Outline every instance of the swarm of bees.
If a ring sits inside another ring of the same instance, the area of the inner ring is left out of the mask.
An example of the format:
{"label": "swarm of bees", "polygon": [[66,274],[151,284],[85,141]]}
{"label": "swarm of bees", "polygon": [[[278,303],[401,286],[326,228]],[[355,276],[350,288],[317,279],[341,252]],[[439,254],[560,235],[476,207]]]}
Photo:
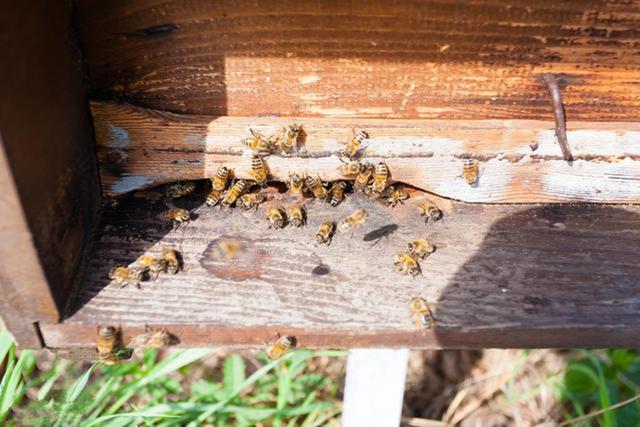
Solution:
{"label": "swarm of bees", "polygon": [[[290,194],[299,200],[287,206],[274,204],[272,194],[263,191],[271,177],[266,158],[272,154],[287,155],[300,151],[306,134],[302,126],[296,123],[283,127],[280,132],[267,136],[255,129],[249,128],[250,136],[240,141],[251,153],[248,174],[251,179],[237,179],[235,171],[223,164],[211,179],[206,198],[206,206],[229,209],[235,206],[245,210],[257,210],[261,204],[266,203],[265,216],[269,228],[277,230],[289,225],[298,228],[307,224],[304,198],[324,202],[334,207],[340,205],[351,192],[359,192],[392,208],[405,203],[410,197],[410,192],[391,180],[391,172],[384,160],[374,164],[364,160],[370,134],[364,130],[354,130],[337,155],[342,164],[337,170],[345,179],[325,183],[318,174],[290,172],[286,183]],[[180,253],[170,248],[163,248],[160,257],[145,253],[132,264],[115,266],[108,272],[108,277],[122,287],[130,285],[140,288],[140,283],[147,280],[157,280],[161,273],[176,274],[182,269]],[[179,181],[135,192],[133,196],[154,203],[164,201],[167,208],[159,214],[160,221],[177,228],[190,222],[194,218],[188,209],[175,206],[172,201],[194,192],[197,183],[190,181]],[[400,273],[414,277],[421,273],[420,261],[424,260],[436,250],[435,245],[423,238],[408,243],[404,249],[396,253],[393,261]],[[354,230],[368,220],[369,214],[365,209],[358,209],[337,222],[330,219],[324,220],[314,234],[317,244],[330,245],[336,232],[352,235]],[[110,326],[98,328],[97,341],[98,359],[107,364],[115,363],[121,358],[117,355],[123,348],[121,330]],[[176,344],[180,340],[165,329],[153,329],[146,327],[145,332],[134,337],[128,345],[134,348],[161,348]],[[427,300],[414,296],[409,304],[416,327],[424,331],[435,327],[435,319]],[[277,340],[267,348],[267,356],[274,361],[296,346],[296,339],[291,336],[278,336]],[[233,261],[243,252],[244,244],[234,241],[220,241],[215,256],[222,261]],[[417,205],[420,215],[426,223],[440,221],[444,214],[433,201],[427,200]],[[463,163],[461,176],[468,185],[476,185],[479,177],[479,166],[477,160],[467,159]]]}

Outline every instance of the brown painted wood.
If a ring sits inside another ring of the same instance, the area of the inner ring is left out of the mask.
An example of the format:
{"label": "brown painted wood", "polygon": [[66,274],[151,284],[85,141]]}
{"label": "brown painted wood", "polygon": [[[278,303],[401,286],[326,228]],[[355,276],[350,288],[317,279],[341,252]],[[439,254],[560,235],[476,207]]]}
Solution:
{"label": "brown painted wood", "polygon": [[[0,254],[6,269],[0,281],[3,296],[12,295],[5,303],[12,305],[2,312],[2,317],[16,317],[7,321],[13,332],[17,323],[26,324],[33,334],[32,322],[57,320],[68,297],[71,284],[96,215],[99,189],[85,94],[76,51],[70,34],[71,22],[71,4],[63,2],[46,2],[26,9],[23,5],[6,5],[0,15],[0,55],[3,65],[0,70],[0,119],[2,178],[2,211],[3,237],[0,241]],[[34,340],[22,342],[19,337],[20,345],[35,346]],[[15,298],[21,299],[22,303],[12,304]]]}
{"label": "brown painted wood", "polygon": [[138,105],[168,111],[214,115],[266,115],[363,118],[514,119],[552,119],[551,100],[540,77],[546,73],[560,74],[568,121],[635,121],[640,112],[640,86],[636,83],[640,65],[640,1],[613,2],[605,0],[519,0],[506,3],[500,0],[446,1],[376,1],[362,0],[346,2],[282,1],[163,1],[91,1],[79,0],[76,23],[86,59],[92,96],[101,99],[122,99]]}
{"label": "brown painted wood", "polygon": [[[339,169],[342,164],[337,155],[355,125],[368,131],[371,137],[364,158],[373,163],[386,161],[394,179],[445,197],[470,202],[508,203],[569,202],[640,203],[640,124],[623,122],[573,122],[569,124],[568,138],[575,161],[566,162],[556,141],[553,121],[496,120],[470,121],[362,119],[355,122],[345,119],[299,118],[297,122],[304,127],[306,134],[305,150],[292,156],[273,155],[266,158],[273,180],[286,181],[290,172],[319,174],[325,180],[342,179]],[[119,104],[93,102],[91,109],[93,114],[98,155],[104,194],[112,195],[182,179],[213,177],[222,163],[234,168],[238,177],[249,178],[250,153],[240,141],[250,135],[249,128],[260,130],[266,135],[281,131],[283,125],[292,123],[292,119],[273,118],[220,117],[180,115]],[[481,174],[478,184],[470,187],[461,177],[464,158],[479,159]]]}
{"label": "brown painted wood", "polygon": [[[636,346],[640,335],[640,268],[636,262],[640,243],[640,208],[585,205],[471,205],[435,198],[445,214],[443,222],[424,224],[415,205],[427,197],[418,192],[402,207],[391,209],[356,193],[336,208],[307,199],[308,225],[302,229],[268,230],[263,211],[220,210],[202,205],[203,193],[175,201],[176,205],[192,209],[198,218],[178,230],[163,229],[156,216],[163,206],[149,206],[132,199],[105,218],[63,324],[43,326],[45,341],[49,347],[93,346],[96,325],[122,325],[126,336],[132,336],[146,325],[165,326],[179,336],[184,346],[217,345],[255,346],[270,340],[275,332],[298,335],[302,346],[317,347],[565,347]],[[183,254],[185,270],[175,276],[163,275],[155,282],[143,282],[141,290],[134,287],[119,288],[106,277],[113,265],[133,263],[142,253],[157,253],[164,245],[178,248]],[[393,255],[411,240],[425,236],[437,244],[437,251],[421,264],[424,273],[414,279],[397,273],[392,264]],[[316,244],[312,236],[322,220],[343,218],[357,208],[366,208],[371,219],[350,237],[338,234],[329,247]],[[418,294],[434,303],[437,328],[425,335],[416,332],[409,316],[409,298]],[[222,239],[237,239],[246,243],[248,252],[236,261],[226,262],[215,259],[211,249]],[[292,203],[287,195],[272,192],[267,206]]]}

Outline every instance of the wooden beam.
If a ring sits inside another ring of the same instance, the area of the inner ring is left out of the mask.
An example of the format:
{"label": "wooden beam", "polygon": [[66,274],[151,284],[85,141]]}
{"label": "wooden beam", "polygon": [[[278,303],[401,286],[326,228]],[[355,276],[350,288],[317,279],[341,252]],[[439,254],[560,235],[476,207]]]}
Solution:
{"label": "wooden beam", "polygon": [[[371,137],[364,157],[371,162],[385,161],[389,165],[393,179],[442,196],[468,202],[509,203],[572,202],[639,203],[640,197],[640,123],[570,122],[568,136],[574,158],[573,162],[565,161],[555,138],[553,121],[493,120],[479,121],[406,120],[362,119],[358,120],[303,118],[297,119],[179,115],[120,104],[93,102],[91,106],[94,121],[97,149],[104,194],[111,196],[176,180],[212,177],[220,165],[225,164],[234,168],[240,178],[249,178],[250,156],[240,140],[249,136],[249,129],[254,128],[268,135],[295,121],[303,125],[307,135],[304,152],[291,156],[272,155],[266,159],[274,180],[286,181],[290,171],[317,173],[326,181],[344,178],[338,170],[342,164],[337,155],[354,126],[366,129]],[[470,186],[460,177],[464,158],[479,159],[481,173],[478,185]]]}
{"label": "wooden beam", "polygon": [[[178,230],[164,229],[156,217],[163,206],[150,206],[135,199],[123,200],[120,208],[106,217],[97,234],[90,257],[62,324],[42,326],[46,344],[51,347],[94,346],[96,325],[122,325],[126,340],[143,330],[145,324],[168,327],[186,347],[214,345],[259,346],[273,339],[275,333],[295,335],[302,347],[426,347],[443,348],[508,347],[636,347],[640,336],[640,269],[636,260],[640,241],[640,206],[546,205],[472,205],[434,198],[415,191],[404,206],[390,209],[357,193],[335,208],[323,203],[305,200],[309,224],[303,229],[268,230],[262,207],[258,212],[237,210],[223,211],[202,205],[204,193],[177,200],[175,204],[191,209],[198,218]],[[118,286],[106,277],[113,265],[133,263],[142,253],[157,254],[163,245],[180,249],[184,259],[184,271],[174,276],[163,274],[155,282],[143,282],[141,288]],[[421,263],[422,275],[413,278],[399,274],[393,265],[393,256],[411,240],[426,237],[435,243],[437,251]],[[313,236],[320,223],[329,218],[340,219],[360,207],[370,212],[370,220],[352,236],[337,234],[329,246],[316,244]],[[416,330],[409,316],[409,299],[418,294],[433,303],[437,326],[424,334]],[[215,257],[216,243],[230,239],[245,242],[246,253],[236,261],[226,262]],[[441,222],[424,224],[415,205],[429,197],[436,201],[445,214]],[[296,201],[285,194],[274,192],[265,206],[287,206]]]}
{"label": "wooden beam", "polygon": [[[6,197],[1,199],[2,211],[3,237],[0,241],[0,252],[4,270],[0,282],[3,297],[9,297],[1,314],[6,318],[11,313],[34,333],[32,322],[58,320],[69,295],[72,281],[96,216],[99,191],[97,172],[89,123],[88,107],[75,49],[69,31],[71,27],[71,4],[67,2],[44,2],[27,9],[18,4],[5,6],[0,16],[0,55],[5,66],[0,67],[0,127],[1,140],[0,167],[3,173],[1,189]],[[26,342],[19,339],[19,344],[30,347],[40,346],[36,339]],[[13,294],[18,294],[24,303],[14,303]],[[9,328],[15,333],[15,322],[10,322]]]}
{"label": "wooden beam", "polygon": [[640,66],[640,47],[637,42],[640,23],[639,2],[524,0],[477,0],[464,2],[357,0],[347,2],[226,0],[164,1],[147,0],[132,2],[78,1],[76,23],[88,70],[88,82],[93,98],[123,100],[150,108],[181,113],[241,116],[267,115],[359,118],[448,119],[552,119],[552,108],[546,86],[539,78],[546,73],[560,74],[567,116],[570,121],[634,121],[640,114],[640,85],[636,84]]}

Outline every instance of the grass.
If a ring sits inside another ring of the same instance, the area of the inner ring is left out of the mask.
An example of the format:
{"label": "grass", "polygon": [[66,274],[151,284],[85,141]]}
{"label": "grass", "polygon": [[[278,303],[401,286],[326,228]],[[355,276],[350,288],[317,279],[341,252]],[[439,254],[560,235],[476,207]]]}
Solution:
{"label": "grass", "polygon": [[[322,426],[331,424],[341,412],[341,405],[337,398],[338,388],[334,382],[322,373],[308,371],[307,367],[314,358],[326,356],[344,356],[346,352],[296,350],[275,361],[269,361],[262,355],[250,376],[245,360],[237,355],[227,356],[220,372],[204,370],[200,364],[193,363],[213,354],[211,349],[177,350],[162,358],[153,350],[147,350],[141,359],[129,361],[112,366],[95,363],[86,368],[63,361],[54,362],[53,367],[45,372],[36,372],[36,355],[27,349],[17,356],[14,343],[4,330],[0,334],[0,360],[5,360],[5,367],[0,386],[0,424],[51,426],[55,425],[102,426],[185,426],[209,425],[216,426],[248,426],[266,424],[277,426]],[[69,382],[69,378],[75,376],[75,381]]]}
{"label": "grass", "polygon": [[[39,371],[36,367],[36,354],[29,350],[18,352],[7,331],[0,331],[0,425],[157,426],[242,426],[271,425],[277,427],[338,425],[342,407],[339,398],[339,380],[311,367],[315,358],[343,357],[347,352],[296,350],[277,361],[270,361],[262,354],[255,360],[235,355],[227,356],[219,368],[208,368],[201,362],[214,352],[209,349],[177,350],[162,356],[155,350],[146,350],[142,357],[111,366],[101,364],[83,365],[62,360],[54,360],[50,369]],[[562,410],[558,420],[566,425],[616,427],[637,426],[640,422],[640,399],[624,402],[640,395],[640,350],[611,349],[598,351],[576,350],[566,354],[567,367],[560,372],[546,375],[545,383],[554,389]],[[523,393],[508,393],[508,404],[539,394],[539,388],[534,387]],[[507,392],[514,387],[511,381],[506,387]],[[517,363],[513,368],[515,376],[519,368]],[[621,402],[626,403],[620,407],[613,406]],[[578,419],[587,414],[589,419]]]}

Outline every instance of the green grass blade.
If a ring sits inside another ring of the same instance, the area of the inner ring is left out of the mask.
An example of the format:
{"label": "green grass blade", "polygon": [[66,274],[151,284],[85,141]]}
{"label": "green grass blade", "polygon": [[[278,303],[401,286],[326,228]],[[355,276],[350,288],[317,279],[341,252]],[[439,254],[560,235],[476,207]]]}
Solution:
{"label": "green grass blade", "polygon": [[47,398],[52,388],[55,383],[65,371],[68,364],[66,363],[56,363],[47,378],[41,386],[37,394],[37,400],[41,401]]}
{"label": "green grass blade", "polygon": [[13,340],[7,330],[2,330],[0,333],[0,364],[4,360],[8,353],[13,349],[15,349],[15,345]]}
{"label": "green grass blade", "polygon": [[116,402],[106,411],[106,415],[112,415],[118,410],[141,388],[151,383],[160,377],[166,375],[179,369],[211,353],[213,349],[203,348],[201,349],[193,349],[177,351],[159,363],[155,365],[147,372],[145,376],[134,382],[128,384],[118,393],[120,396]]}
{"label": "green grass blade", "polygon": [[246,380],[245,372],[246,366],[243,358],[238,355],[233,355],[226,358],[223,368],[223,387],[226,393],[230,394],[240,386]]}
{"label": "green grass blade", "polygon": [[215,404],[211,405],[209,409],[205,411],[198,417],[197,422],[189,425],[198,425],[202,424],[212,415],[223,407],[243,390],[255,383],[280,363],[282,363],[289,359],[295,353],[288,353],[280,359],[272,361],[256,371],[235,390],[228,396],[226,398]]}
{"label": "green grass blade", "polygon": [[69,404],[74,402],[85,388],[86,387],[90,377],[93,372],[99,364],[99,362],[96,362],[79,378],[74,382],[65,395],[64,401]]}
{"label": "green grass blade", "polygon": [[[607,408],[612,405],[607,384],[604,375],[601,361],[597,358],[589,351],[585,351],[591,362],[594,366],[597,373],[598,395],[601,408]],[[603,420],[603,427],[617,427],[617,421],[612,411],[607,410],[602,414]]]}
{"label": "green grass blade", "polygon": [[9,380],[3,383],[2,398],[0,401],[0,420],[4,419],[14,404],[19,401],[22,395],[23,375],[26,366],[33,356],[32,350],[24,350],[20,355],[17,361],[10,371],[8,368],[5,375],[8,375]]}

